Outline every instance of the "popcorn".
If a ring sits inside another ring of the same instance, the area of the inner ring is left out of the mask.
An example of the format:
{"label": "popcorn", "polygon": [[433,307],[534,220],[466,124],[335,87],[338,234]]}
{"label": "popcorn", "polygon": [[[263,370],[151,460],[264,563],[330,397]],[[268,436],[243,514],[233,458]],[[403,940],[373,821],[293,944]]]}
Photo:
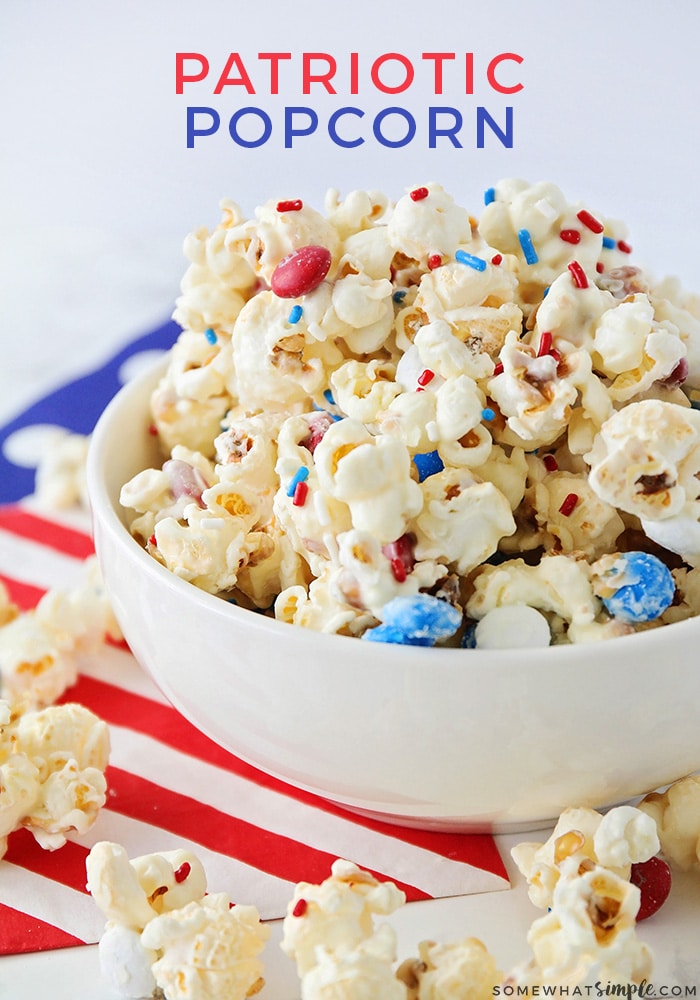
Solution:
{"label": "popcorn", "polygon": [[282,951],[295,961],[300,976],[304,977],[319,961],[319,949],[334,955],[344,955],[372,937],[375,931],[374,916],[390,914],[405,902],[405,895],[391,882],[380,882],[367,872],[350,862],[338,858],[331,867],[331,875],[319,885],[303,882],[296,886],[293,898],[288,905],[283,927]]}
{"label": "popcorn", "polygon": [[148,923],[141,935],[141,942],[146,949],[157,952],[158,957],[151,967],[155,982],[169,1000],[217,1000],[223,996],[236,1000],[255,995],[264,985],[263,966],[258,957],[269,935],[269,930],[261,924],[255,907],[240,905],[231,908],[226,893],[214,893],[176,910],[165,912]]}
{"label": "popcorn", "polygon": [[77,504],[89,510],[85,468],[90,436],[59,431],[58,436],[53,438],[48,448],[41,456],[36,470],[34,495],[40,507],[56,509],[66,509]]}
{"label": "popcorn", "polygon": [[663,855],[669,862],[682,870],[696,869],[700,870],[700,775],[690,775],[673,783],[664,792],[651,792],[638,804],[638,808],[654,821],[657,828]]}
{"label": "popcorn", "polygon": [[2,667],[0,695],[11,702],[21,704],[25,710],[42,708],[55,702],[77,679],[78,654],[93,652],[106,636],[117,640],[122,635],[106,596],[96,558],[91,556],[84,562],[82,583],[70,590],[51,589],[44,594],[34,610],[21,614],[7,611],[5,624],[0,625],[0,663]]}
{"label": "popcorn", "polygon": [[635,917],[639,907],[639,889],[606,869],[595,867],[575,877],[559,879],[554,889],[550,912],[534,922],[527,936],[533,955],[532,961],[511,974],[506,981],[507,985],[532,987],[536,985],[585,986],[603,981],[613,984],[640,983],[651,974],[652,958],[649,948],[636,938]]}
{"label": "popcorn", "polygon": [[380,997],[384,1000],[406,1000],[406,989],[393,972],[392,963],[395,957],[395,940],[390,928],[385,924],[370,938],[361,942],[353,949],[339,953],[330,951],[323,947],[318,948],[317,963],[301,978],[301,1000],[363,1000],[368,997]]}
{"label": "popcorn", "polygon": [[[132,512],[130,529],[152,556],[193,585],[299,626],[357,636],[379,627],[383,607],[395,598],[427,594],[455,574],[464,650],[474,648],[477,625],[496,609],[527,616],[535,644],[597,641],[656,627],[699,613],[690,574],[700,564],[700,300],[671,279],[655,281],[631,259],[624,225],[567,198],[555,184],[510,179],[489,188],[479,220],[436,182],[410,188],[395,202],[375,191],[327,192],[323,214],[297,197],[268,201],[246,219],[235,202],[222,202],[222,222],[211,232],[199,229],[185,241],[189,263],[174,315],[183,328],[150,405],[163,467],[143,470],[122,488],[122,504]],[[689,587],[649,607],[647,618],[631,616],[624,602],[610,600],[608,559],[632,550],[659,557]],[[390,554],[401,539],[410,539],[410,559]]]}
{"label": "popcorn", "polygon": [[642,811],[629,806],[620,806],[612,809],[604,816],[592,809],[584,807],[568,808],[561,814],[553,832],[545,843],[523,842],[513,848],[511,853],[516,864],[528,882],[528,893],[533,903],[541,909],[552,906],[555,889],[561,877],[569,877],[587,870],[594,866],[607,869],[622,878],[629,880],[632,864],[647,860],[659,851],[659,839],[654,825]]}
{"label": "popcorn", "polygon": [[213,1000],[224,995],[241,1000],[258,992],[264,984],[262,964],[258,957],[269,935],[269,929],[261,924],[256,908],[244,905],[232,908],[226,893],[207,893],[206,875],[199,859],[192,852],[180,849],[129,859],[122,846],[102,840],[94,845],[86,861],[88,891],[108,919],[98,947],[103,975],[122,996],[135,997],[155,995],[157,989],[169,1000]]}
{"label": "popcorn", "polygon": [[19,827],[27,828],[42,847],[52,850],[62,847],[70,833],[83,834],[91,827],[106,799],[106,784],[104,776],[109,754],[109,736],[106,724],[85,707],[71,703],[45,708],[40,711],[18,711],[13,714],[7,701],[0,701],[0,858],[6,852],[8,836]]}
{"label": "popcorn", "polygon": [[414,960],[403,961],[396,974],[408,987],[408,1000],[487,1000],[495,995],[495,988],[503,982],[503,975],[497,968],[495,960],[478,938],[468,937],[456,942],[446,944],[423,940],[418,946],[419,957]]}

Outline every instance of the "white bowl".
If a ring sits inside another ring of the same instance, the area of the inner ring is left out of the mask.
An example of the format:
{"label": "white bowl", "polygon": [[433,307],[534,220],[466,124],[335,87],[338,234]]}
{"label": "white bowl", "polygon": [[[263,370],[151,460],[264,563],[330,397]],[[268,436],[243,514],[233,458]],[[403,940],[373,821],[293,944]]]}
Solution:
{"label": "white bowl", "polygon": [[170,574],[131,538],[118,498],[121,485],[140,470],[156,463],[154,439],[147,433],[149,395],[163,369],[163,363],[130,382],[107,407],[94,432],[87,464],[97,553],[114,610],[133,653],[172,702],[198,728],[239,757],[292,784],[354,810],[407,825],[446,830],[520,830],[545,825],[571,804],[600,808],[631,799],[700,768],[700,671],[695,660],[700,642],[700,618],[601,643],[534,650],[483,651],[397,646],[308,631],[235,607]]}

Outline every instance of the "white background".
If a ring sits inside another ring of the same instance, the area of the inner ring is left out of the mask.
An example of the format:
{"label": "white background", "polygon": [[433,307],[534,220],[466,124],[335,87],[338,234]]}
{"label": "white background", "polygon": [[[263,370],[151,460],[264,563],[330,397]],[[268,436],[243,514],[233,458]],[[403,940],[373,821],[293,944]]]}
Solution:
{"label": "white background", "polygon": [[[0,9],[0,226],[0,327],[6,348],[1,363],[12,375],[0,401],[0,420],[12,413],[29,392],[48,389],[59,375],[80,373],[110,353],[113,346],[169,316],[184,262],[179,248],[191,228],[217,223],[220,197],[234,197],[247,212],[270,197],[304,197],[320,208],[326,189],[381,188],[394,197],[417,183],[436,179],[477,215],[485,188],[505,175],[556,181],[570,199],[627,222],[637,258],[659,273],[679,274],[687,285],[697,288],[695,240],[700,203],[697,181],[697,132],[700,64],[696,51],[700,16],[695,0],[564,3],[553,0],[446,0],[397,4],[368,0],[283,2],[279,0],[100,0],[3,0]],[[284,105],[312,105],[323,123],[334,108],[353,104],[365,110],[366,143],[355,149],[340,149],[321,131],[285,150],[278,127],[264,147],[243,149],[228,138],[226,112],[245,105],[264,107],[279,126]],[[415,140],[402,149],[386,149],[372,140],[369,123],[377,109],[394,104],[413,112],[420,126]],[[369,64],[385,52],[402,52],[417,64],[416,81],[410,90],[394,97],[376,93],[369,79]],[[431,104],[459,107],[464,114],[463,149],[455,149],[445,140],[429,151],[425,134],[426,107]],[[301,53],[328,52],[338,59],[338,97],[328,97],[318,85],[308,98],[301,93]],[[474,108],[479,103],[500,120],[505,102],[514,108],[514,145],[508,150],[488,134],[485,149],[475,149]],[[231,51],[239,52],[260,92],[212,94],[213,84]],[[214,105],[223,115],[220,133],[186,149],[185,107]],[[175,52],[203,52],[212,66],[209,80],[175,94]],[[522,66],[504,65],[502,79],[524,84],[510,99],[493,94],[485,78],[485,66],[495,54],[511,51],[523,56]],[[435,98],[421,52],[455,52],[454,64],[446,64],[445,94]],[[292,52],[293,60],[283,66],[284,94],[271,98],[261,51]],[[474,53],[475,95],[466,96],[458,69],[466,52]],[[357,97],[348,94],[349,52],[360,54],[361,84]]]}
{"label": "white background", "polygon": [[[0,337],[0,422],[62,379],[86,372],[124,342],[168,318],[184,266],[181,243],[189,229],[218,222],[218,202],[224,195],[236,199],[247,212],[271,197],[301,197],[321,208],[326,189],[380,188],[396,198],[408,187],[435,179],[478,215],[484,189],[506,175],[557,182],[571,200],[584,200],[592,210],[628,221],[635,256],[658,273],[677,273],[692,290],[700,290],[696,234],[700,209],[697,179],[700,9],[695,0],[660,3],[588,0],[584,3],[452,0],[385,4],[372,0],[240,3],[235,0],[102,0],[2,0],[0,7]],[[526,956],[525,931],[534,914],[521,890],[437,904],[416,904],[399,920],[404,950],[422,936],[482,935],[504,964]],[[0,965],[0,996],[78,1000],[109,996],[98,977],[95,950],[5,959]],[[687,887],[644,933],[657,949],[662,974],[686,983],[699,980],[697,882]],[[353,105],[365,110],[366,144],[350,151],[334,145],[323,132],[284,150],[278,127],[284,104],[313,106],[323,121],[336,106]],[[240,52],[261,93],[212,95],[210,82],[175,95],[174,68],[176,51],[203,52],[217,77],[230,51]],[[368,80],[367,67],[379,54],[401,51],[422,68],[422,83],[396,98],[375,93]],[[432,51],[475,53],[476,94],[465,96],[456,71],[447,75],[444,95],[431,96],[420,53]],[[226,112],[245,104],[266,108],[278,128],[270,142],[254,151],[236,146],[225,133]],[[415,141],[401,150],[385,149],[372,140],[368,122],[378,109],[397,104],[415,114],[419,127]],[[455,105],[465,114],[464,148],[427,148],[424,123],[428,104]],[[303,51],[331,52],[340,64],[337,98],[301,94],[300,64]],[[494,139],[478,150],[473,136],[474,106],[481,103],[497,118],[506,102],[514,107],[514,147],[506,150]],[[491,93],[483,73],[489,58],[506,51],[520,53],[522,91],[505,100]],[[222,114],[222,132],[188,150],[185,144],[186,105],[214,105]],[[262,50],[293,53],[283,95],[271,99],[256,54]],[[287,969],[274,963],[267,995],[279,1000],[294,996]],[[344,79],[351,51],[358,51],[363,72],[359,96],[349,96]]]}

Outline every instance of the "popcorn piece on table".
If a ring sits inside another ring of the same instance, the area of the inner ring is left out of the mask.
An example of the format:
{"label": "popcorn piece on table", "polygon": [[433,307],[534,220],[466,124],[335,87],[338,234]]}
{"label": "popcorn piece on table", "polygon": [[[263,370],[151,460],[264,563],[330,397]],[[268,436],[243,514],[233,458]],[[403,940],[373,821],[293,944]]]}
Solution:
{"label": "popcorn piece on table", "polygon": [[638,804],[638,808],[652,818],[656,824],[661,845],[661,853],[671,864],[683,870],[700,870],[700,775],[690,775],[671,784],[665,791],[650,793]]}
{"label": "popcorn piece on table", "polygon": [[300,977],[304,977],[319,962],[318,949],[334,955],[345,955],[375,935],[374,915],[389,915],[405,902],[405,896],[392,882],[380,882],[369,873],[350,862],[338,858],[331,866],[331,875],[319,885],[303,882],[299,883],[288,906],[283,926],[282,950],[295,961]]}
{"label": "popcorn piece on table", "polygon": [[206,875],[199,859],[189,851],[181,850],[151,854],[129,860],[122,846],[104,841],[95,844],[87,859],[88,889],[108,920],[99,945],[102,973],[122,995],[134,997],[151,996],[158,987],[169,1000],[211,1000],[224,995],[242,999],[261,989],[263,969],[258,957],[269,934],[253,906],[232,907],[225,893],[207,895]]}
{"label": "popcorn piece on table", "polygon": [[0,627],[0,662],[2,669],[0,695],[13,703],[21,703],[24,709],[42,708],[55,702],[77,679],[77,654],[95,652],[106,636],[116,639],[122,636],[105,593],[96,557],[90,557],[84,562],[82,582],[70,590],[51,589],[44,594],[35,609],[12,617]]}
{"label": "popcorn piece on table", "polygon": [[398,978],[407,986],[408,992],[407,1000],[488,1000],[495,995],[495,988],[503,982],[503,975],[498,969],[495,960],[478,938],[468,937],[456,942],[444,944],[426,940],[418,945],[419,957],[403,961],[397,971]]}
{"label": "popcorn piece on table", "polygon": [[89,510],[89,502],[86,480],[86,461],[90,439],[88,435],[75,434],[67,431],[57,431],[57,436],[52,438],[48,448],[40,457],[35,476],[34,496],[40,507],[55,509],[66,509],[78,505]]}
{"label": "popcorn piece on table", "polygon": [[407,1000],[406,986],[395,975],[393,965],[395,958],[395,936],[388,924],[378,927],[373,936],[363,940],[354,947],[344,951],[330,951],[321,945],[316,950],[316,964],[301,977],[301,1000],[365,1000],[369,997],[380,997],[384,1000]]}
{"label": "popcorn piece on table", "polygon": [[511,851],[514,861],[528,882],[528,893],[533,903],[540,908],[551,906],[555,888],[561,877],[572,877],[594,866],[602,867],[625,879],[629,879],[632,865],[650,859],[659,849],[659,840],[655,826],[643,812],[630,806],[618,806],[603,815],[590,808],[584,807],[569,808],[563,811],[550,837],[545,843],[525,842],[516,845]]}
{"label": "popcorn piece on table", "polygon": [[0,856],[5,853],[8,835],[21,826],[27,828],[42,847],[52,850],[62,847],[69,835],[85,833],[92,825],[106,800],[106,784],[104,776],[109,754],[109,733],[105,723],[83,706],[72,703],[45,708],[40,711],[21,711],[13,716],[7,702],[0,701],[2,712],[0,735]]}
{"label": "popcorn piece on table", "polygon": [[640,903],[639,889],[611,871],[600,867],[594,867],[575,876],[559,879],[554,887],[550,912],[533,923],[527,937],[533,956],[532,960],[514,969],[506,979],[504,985],[526,987],[552,985],[572,987],[590,985],[603,981],[613,984],[639,984],[652,973],[652,956],[649,948],[637,939],[635,919]]}

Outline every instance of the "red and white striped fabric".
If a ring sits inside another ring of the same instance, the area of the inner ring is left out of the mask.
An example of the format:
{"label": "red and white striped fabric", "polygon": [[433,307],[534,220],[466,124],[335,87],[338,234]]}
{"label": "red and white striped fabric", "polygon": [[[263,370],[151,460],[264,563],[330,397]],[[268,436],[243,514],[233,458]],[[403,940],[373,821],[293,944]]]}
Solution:
{"label": "red and white striped fabric", "polygon": [[[194,728],[165,700],[126,648],[110,645],[81,665],[79,680],[62,699],[85,704],[109,724],[112,748],[108,772],[108,800],[91,832],[54,852],[43,851],[25,829],[10,834],[8,852],[0,863],[0,955],[92,943],[99,939],[104,921],[85,888],[85,859],[93,843],[107,839],[122,844],[131,856],[183,846],[195,851],[203,862],[212,891],[227,891],[233,900],[256,905],[264,919],[282,917],[296,881],[322,881],[336,856],[348,858],[378,875],[396,882],[411,901],[508,888],[507,873],[490,835],[460,835],[412,830],[362,818],[274,779],[229,754]],[[71,588],[81,576],[83,559],[93,551],[90,537],[80,520],[37,513],[30,503],[0,508],[0,577],[23,610],[33,607],[46,588]]]}

